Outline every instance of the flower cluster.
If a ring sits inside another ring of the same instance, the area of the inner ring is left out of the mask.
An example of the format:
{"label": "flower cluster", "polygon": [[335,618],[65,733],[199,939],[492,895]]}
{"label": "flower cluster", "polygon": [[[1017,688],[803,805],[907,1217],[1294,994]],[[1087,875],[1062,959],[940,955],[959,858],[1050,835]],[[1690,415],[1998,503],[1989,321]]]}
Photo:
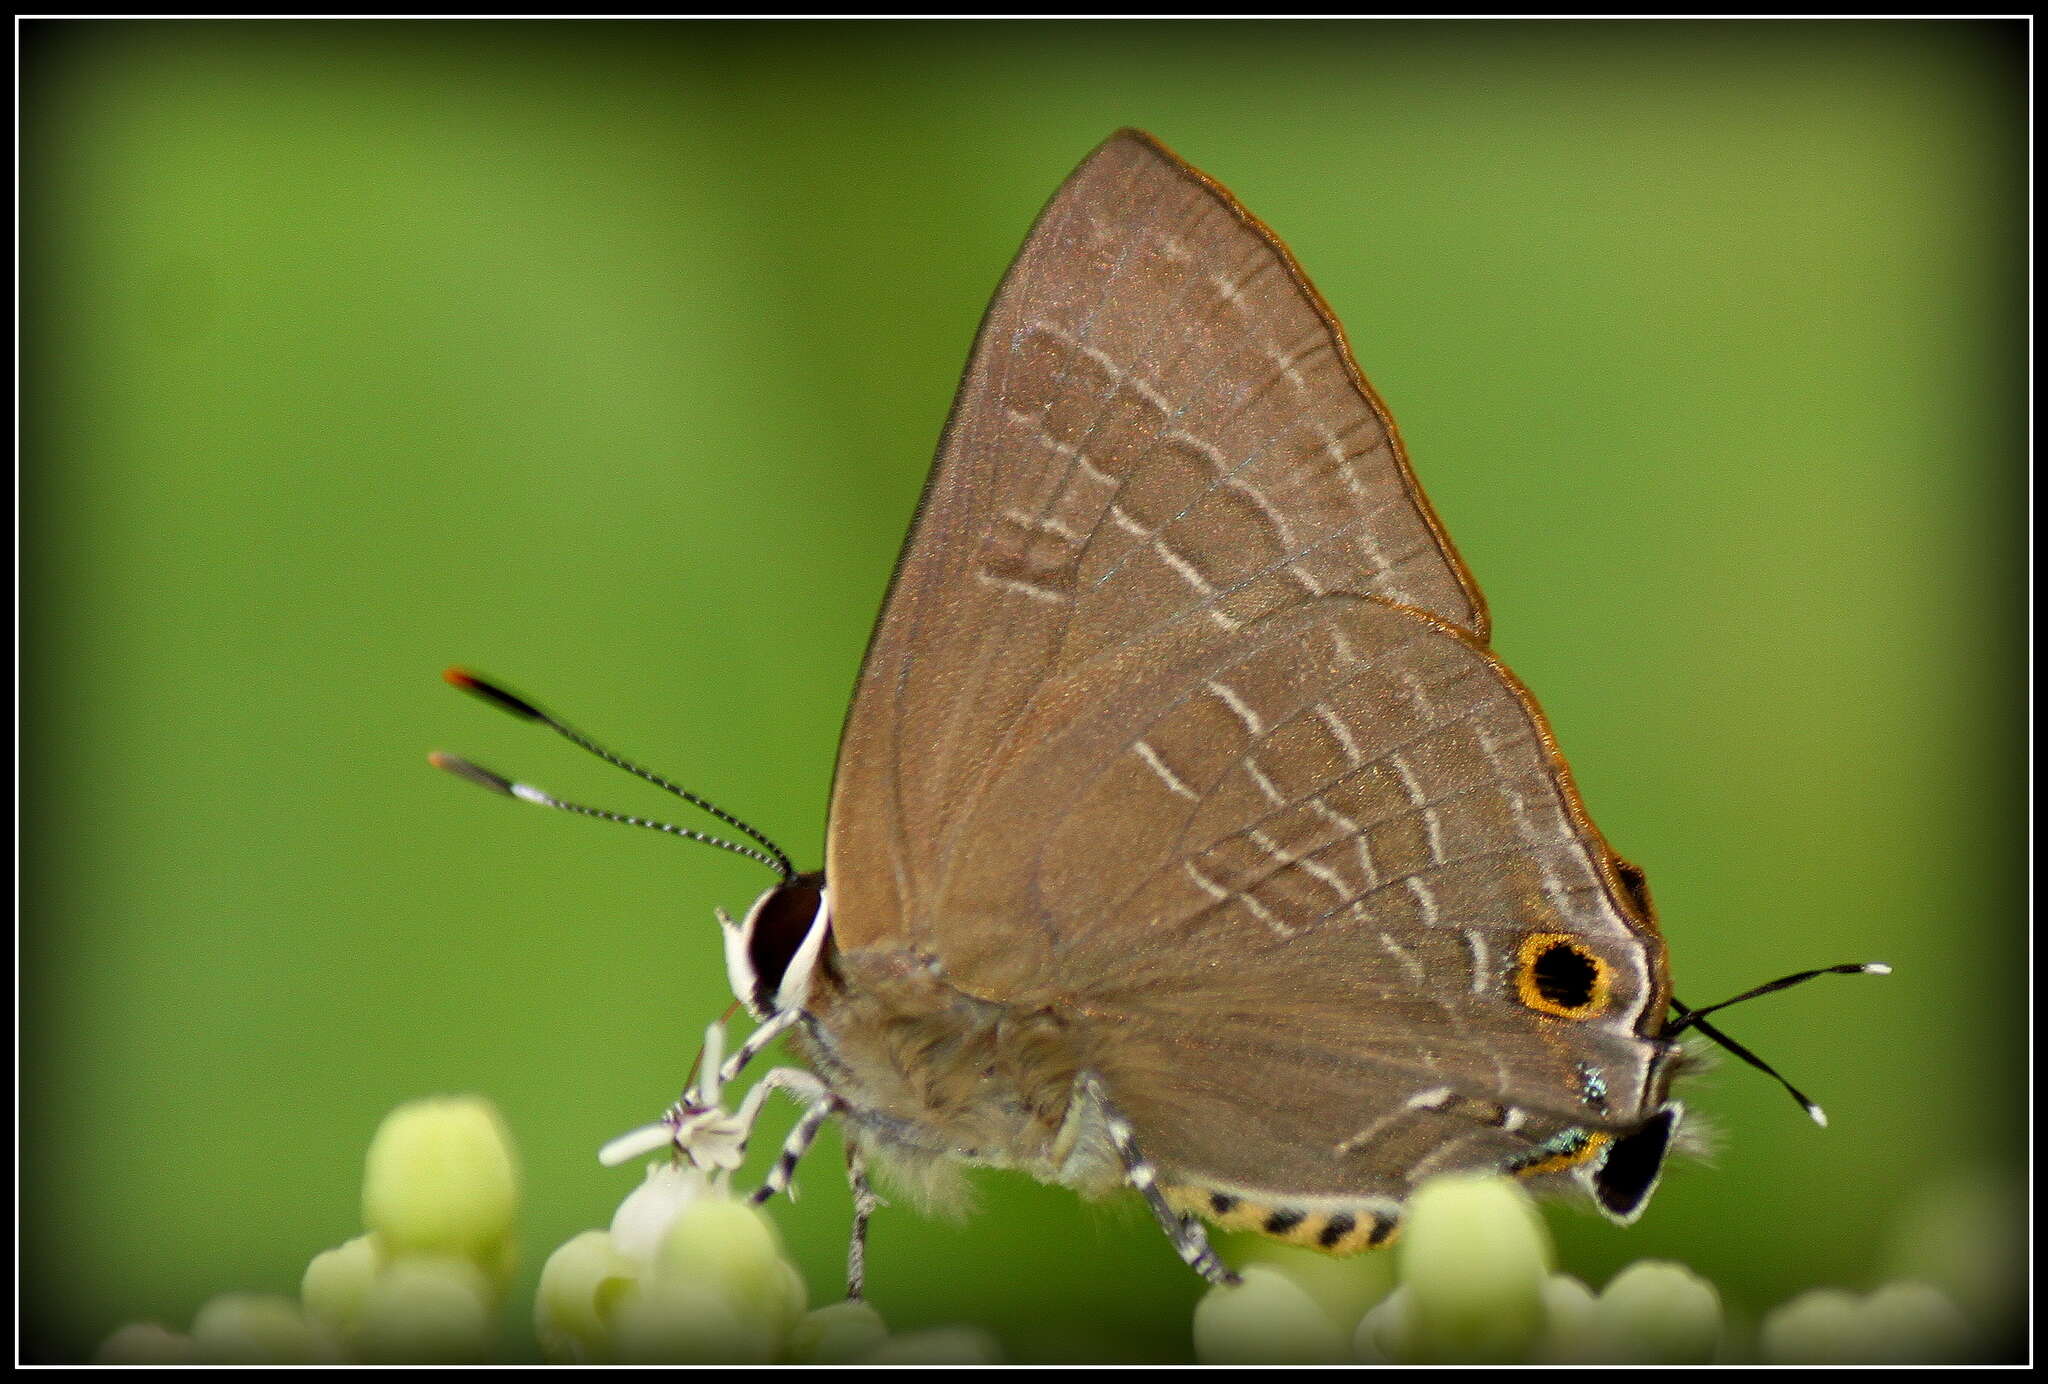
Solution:
{"label": "flower cluster", "polygon": [[517,1165],[504,1124],[489,1101],[466,1097],[422,1100],[402,1106],[387,1116],[371,1141],[365,1167],[362,1210],[368,1232],[314,1257],[305,1271],[297,1301],[280,1295],[224,1294],[201,1306],[187,1335],[153,1323],[124,1326],[100,1347],[101,1363],[177,1363],[469,1362],[487,1359],[498,1337],[499,1308],[515,1262],[514,1222],[519,1193]]}
{"label": "flower cluster", "polygon": [[[1499,1178],[1445,1177],[1424,1185],[1409,1202],[1396,1251],[1339,1261],[1270,1242],[1252,1246],[1241,1286],[1212,1289],[1198,1305],[1193,1322],[1197,1357],[1206,1363],[1710,1363],[1751,1357],[1748,1342],[1730,1328],[1715,1286],[1676,1263],[1641,1260],[1619,1273],[1597,1295],[1577,1278],[1553,1272],[1550,1240],[1531,1200],[1515,1183]],[[1837,1290],[1812,1291],[1768,1314],[1753,1356],[1772,1363],[1952,1362],[1973,1359],[1971,1336],[1959,1311],[1937,1290],[1924,1284],[1897,1282],[1861,1299]]]}
{"label": "flower cluster", "polygon": [[[542,1270],[533,1314],[543,1354],[557,1362],[976,1364],[998,1359],[994,1338],[967,1327],[891,1335],[879,1314],[865,1302],[845,1301],[807,1312],[807,1289],[767,1215],[730,1195],[729,1183],[767,1088],[757,1086],[736,1116],[719,1104],[719,1033],[707,1039],[703,1078],[665,1120],[608,1144],[603,1156],[611,1164],[662,1150],[606,1229],[580,1233],[554,1251]],[[389,1114],[371,1142],[362,1193],[367,1232],[311,1260],[297,1300],[279,1295],[225,1294],[201,1307],[188,1334],[148,1322],[123,1327],[102,1343],[101,1363],[465,1363],[504,1357],[499,1309],[515,1262],[513,1231],[519,1193],[516,1161],[502,1121],[488,1101],[470,1097],[413,1102]]]}
{"label": "flower cluster", "polygon": [[609,1229],[586,1231],[554,1251],[543,1271],[536,1303],[536,1321],[544,1355],[551,1361],[585,1363],[988,1363],[998,1358],[994,1341],[981,1332],[957,1328],[891,1337],[876,1309],[863,1301],[843,1301],[809,1312],[804,1281],[785,1257],[772,1221],[754,1207],[729,1196],[724,1170],[709,1173],[683,1160],[651,1163],[643,1183],[621,1204]]}
{"label": "flower cluster", "polygon": [[[1262,1239],[1241,1246],[1242,1284],[1209,1291],[1193,1314],[1195,1354],[1206,1363],[1697,1363],[1757,1359],[1774,1363],[1958,1362],[1981,1358],[1983,1326],[2010,1311],[1997,1294],[2020,1277],[2004,1260],[1955,1248],[1999,1242],[1998,1204],[1991,1192],[1944,1201],[1902,1243],[1913,1248],[1901,1267],[1949,1286],[1956,1299],[1923,1281],[1896,1281],[1862,1297],[1831,1288],[1810,1292],[1768,1314],[1754,1335],[1731,1326],[1714,1286],[1678,1264],[1643,1260],[1618,1273],[1600,1292],[1553,1270],[1550,1239],[1528,1196],[1506,1179],[1451,1177],[1430,1182],[1410,1200],[1396,1249],[1342,1260]],[[613,1165],[659,1153],[606,1228],[577,1234],[545,1260],[533,1312],[543,1355],[554,1362],[978,1364],[998,1359],[995,1340],[970,1327],[893,1335],[868,1303],[843,1300],[815,1310],[770,1218],[729,1190],[772,1078],[753,1087],[735,1115],[722,1107],[718,1080],[720,1033],[711,1033],[701,1079],[663,1120],[612,1142],[601,1156]],[[365,1162],[362,1234],[310,1261],[297,1297],[226,1293],[201,1307],[187,1333],[139,1323],[118,1330],[100,1348],[101,1363],[474,1362],[507,1357],[500,1312],[513,1265],[518,1166],[501,1119],[488,1101],[470,1097],[416,1101],[394,1111],[377,1130]],[[1979,1317],[1974,1331],[1953,1302],[1969,1302]]]}

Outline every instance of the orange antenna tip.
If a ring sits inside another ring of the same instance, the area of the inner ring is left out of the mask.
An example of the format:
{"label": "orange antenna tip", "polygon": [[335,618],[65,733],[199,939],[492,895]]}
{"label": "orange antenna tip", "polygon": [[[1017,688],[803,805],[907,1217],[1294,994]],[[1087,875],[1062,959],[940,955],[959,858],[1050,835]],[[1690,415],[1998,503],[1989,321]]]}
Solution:
{"label": "orange antenna tip", "polygon": [[435,751],[429,754],[428,761],[432,766],[466,780],[495,793],[507,796],[516,796],[513,782],[467,760],[444,752]]}
{"label": "orange antenna tip", "polygon": [[474,694],[506,711],[525,719],[546,722],[550,719],[537,707],[507,690],[464,669],[452,667],[443,672],[444,681],[457,688]]}

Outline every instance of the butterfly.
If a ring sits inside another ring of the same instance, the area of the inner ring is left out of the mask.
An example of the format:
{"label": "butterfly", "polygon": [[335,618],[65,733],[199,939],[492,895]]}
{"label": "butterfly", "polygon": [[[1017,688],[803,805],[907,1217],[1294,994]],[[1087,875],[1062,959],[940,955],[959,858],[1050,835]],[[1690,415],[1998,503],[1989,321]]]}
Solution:
{"label": "butterfly", "polygon": [[[785,1035],[805,1061],[764,1079],[807,1105],[757,1198],[780,1192],[826,1119],[841,1121],[856,1198],[850,1287],[860,1293],[875,1163],[916,1184],[963,1164],[1011,1168],[1092,1194],[1134,1188],[1186,1263],[1214,1282],[1233,1282],[1204,1226],[1248,1230],[1341,1254],[1388,1243],[1412,1190],[1442,1172],[1496,1171],[1584,1194],[1617,1222],[1643,1211],[1684,1116],[1671,1091],[1692,1028],[1763,1064],[1673,997],[1667,953],[1643,874],[1611,849],[1585,811],[1542,712],[1490,647],[1485,601],[1416,481],[1388,412],[1359,371],[1337,320],[1276,236],[1223,189],[1144,133],[1123,130],[1090,154],[1043,211],[988,310],[859,677],[833,778],[825,869],[808,874],[738,817],[610,752],[518,695],[466,672],[449,679],[712,812],[752,844],[573,804],[448,755],[434,762],[504,794],[705,841],[762,861],[779,877],[738,922],[721,914],[733,993],[761,1025],[722,1066],[725,1080]],[[654,1135],[701,1127],[709,1107],[685,1101]],[[1737,1001],[1825,973],[1884,969],[1853,964],[1784,977]]]}

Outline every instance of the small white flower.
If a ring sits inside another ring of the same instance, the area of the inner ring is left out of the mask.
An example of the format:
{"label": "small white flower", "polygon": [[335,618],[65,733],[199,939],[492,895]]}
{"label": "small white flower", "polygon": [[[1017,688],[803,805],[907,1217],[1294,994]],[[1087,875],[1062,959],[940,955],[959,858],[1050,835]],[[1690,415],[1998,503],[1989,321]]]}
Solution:
{"label": "small white flower", "polygon": [[617,1166],[665,1147],[673,1148],[677,1162],[687,1160],[695,1169],[726,1174],[741,1166],[752,1119],[727,1112],[722,1106],[723,1023],[714,1023],[707,1029],[697,1080],[658,1121],[633,1130],[608,1142],[599,1152],[599,1160],[607,1166]]}

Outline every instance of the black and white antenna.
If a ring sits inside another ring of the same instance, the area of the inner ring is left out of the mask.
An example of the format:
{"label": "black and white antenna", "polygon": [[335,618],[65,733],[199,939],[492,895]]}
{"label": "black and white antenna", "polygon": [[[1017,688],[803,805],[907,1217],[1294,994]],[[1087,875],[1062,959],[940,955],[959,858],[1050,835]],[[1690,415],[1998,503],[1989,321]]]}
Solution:
{"label": "black and white antenna", "polygon": [[1775,1079],[1800,1105],[1814,1122],[1825,1128],[1828,1122],[1825,1111],[1756,1054],[1705,1020],[1704,1016],[1752,999],[1798,985],[1827,974],[1857,974],[1886,975],[1891,973],[1890,965],[1882,963],[1845,963],[1792,974],[1753,988],[1729,999],[1697,1009],[1689,1008],[1673,997],[1670,1004],[1678,1017],[1665,1028],[1664,1037],[1673,1038],[1688,1028],[1695,1029],[1739,1059]]}
{"label": "black and white antenna", "polygon": [[446,682],[520,718],[541,724],[585,751],[652,784],[727,823],[757,843],[762,850],[675,824],[652,820],[566,801],[530,784],[512,780],[463,758],[437,751],[427,756],[432,765],[495,793],[573,814],[654,830],[713,846],[757,861],[776,871],[786,883],[798,875],[788,856],[764,834],[719,806],[612,752],[528,700],[463,669],[450,668],[443,674]]}

